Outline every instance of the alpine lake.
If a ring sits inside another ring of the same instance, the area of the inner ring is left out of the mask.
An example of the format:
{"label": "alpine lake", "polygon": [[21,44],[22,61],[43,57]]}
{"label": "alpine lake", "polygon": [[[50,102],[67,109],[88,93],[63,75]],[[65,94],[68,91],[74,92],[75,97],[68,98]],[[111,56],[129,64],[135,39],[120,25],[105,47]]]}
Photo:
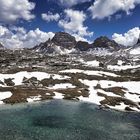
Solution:
{"label": "alpine lake", "polygon": [[140,140],[140,113],[132,112],[122,112],[113,110],[105,109],[100,109],[97,105],[81,102],[70,101],[64,100],[53,100],[51,101],[34,103],[30,104],[22,104],[6,105],[2,105],[0,109],[0,140]]}

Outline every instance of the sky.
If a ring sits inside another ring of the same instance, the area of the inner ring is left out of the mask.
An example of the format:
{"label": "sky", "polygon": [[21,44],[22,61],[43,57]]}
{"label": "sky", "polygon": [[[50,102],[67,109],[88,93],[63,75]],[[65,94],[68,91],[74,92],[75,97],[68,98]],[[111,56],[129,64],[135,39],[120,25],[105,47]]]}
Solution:
{"label": "sky", "polygon": [[43,42],[54,36],[55,32],[64,31],[69,33],[75,37],[77,41],[81,40],[83,41],[87,41],[91,43],[98,37],[102,36],[106,36],[114,40],[118,43],[126,46],[130,46],[136,43],[140,33],[140,0],[0,0],[0,43],[4,45],[5,47],[10,48],[21,48],[26,47],[30,48]]}

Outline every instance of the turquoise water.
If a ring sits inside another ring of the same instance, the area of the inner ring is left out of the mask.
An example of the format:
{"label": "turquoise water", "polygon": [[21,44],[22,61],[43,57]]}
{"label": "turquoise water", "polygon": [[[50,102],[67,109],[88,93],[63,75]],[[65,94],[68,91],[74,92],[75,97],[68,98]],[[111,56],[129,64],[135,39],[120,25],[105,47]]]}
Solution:
{"label": "turquoise water", "polygon": [[115,111],[103,110],[99,110],[98,107],[92,104],[74,102],[70,101],[58,100],[54,100],[52,101],[34,104],[25,104],[1,107],[0,112],[0,140],[140,140],[140,113],[127,113]]}

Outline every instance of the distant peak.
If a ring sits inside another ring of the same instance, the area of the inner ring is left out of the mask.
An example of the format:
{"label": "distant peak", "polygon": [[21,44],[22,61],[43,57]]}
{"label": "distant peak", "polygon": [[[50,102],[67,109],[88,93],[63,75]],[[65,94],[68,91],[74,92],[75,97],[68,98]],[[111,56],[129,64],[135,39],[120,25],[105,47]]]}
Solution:
{"label": "distant peak", "polygon": [[52,40],[52,43],[53,41],[56,45],[61,46],[68,48],[70,48],[68,47],[72,48],[76,45],[76,41],[75,37],[74,37],[68,33],[64,32],[59,32],[55,33],[55,35]]}

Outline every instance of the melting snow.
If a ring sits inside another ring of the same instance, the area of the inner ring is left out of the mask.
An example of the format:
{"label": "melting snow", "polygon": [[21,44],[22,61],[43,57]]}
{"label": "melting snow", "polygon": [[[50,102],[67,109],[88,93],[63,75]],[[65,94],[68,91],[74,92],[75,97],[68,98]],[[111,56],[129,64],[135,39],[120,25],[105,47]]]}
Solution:
{"label": "melting snow", "polygon": [[109,108],[117,110],[124,111],[125,109],[128,105],[123,104],[125,103],[120,103],[120,105],[111,106],[107,105]]}
{"label": "melting snow", "polygon": [[52,98],[57,99],[63,99],[64,98],[63,94],[58,92],[54,92],[55,94],[56,95]]}
{"label": "melting snow", "polygon": [[5,92],[0,92],[0,104],[3,104],[3,101],[1,101],[7,98],[10,98],[12,95],[13,94],[9,91]]}
{"label": "melting snow", "polygon": [[107,92],[101,89],[96,90],[100,93],[102,93],[108,96],[116,97],[120,97],[120,96],[115,94],[111,92]]}
{"label": "melting snow", "polygon": [[32,102],[41,100],[41,95],[37,95],[39,96],[32,96],[29,98],[27,98],[27,102]]}
{"label": "melting snow", "polygon": [[99,81],[93,80],[95,81],[84,80],[80,80],[82,83],[88,86],[89,86],[89,93],[90,93],[89,97],[85,97],[81,96],[80,95],[79,100],[89,102],[94,103],[98,105],[100,105],[100,101],[104,100],[106,98],[98,96],[97,93],[97,92],[94,88],[94,86],[96,86],[98,82]]}
{"label": "melting snow", "polygon": [[75,86],[74,86],[70,83],[62,83],[60,84],[56,84],[53,86],[49,87],[49,89],[64,89],[71,88],[75,88]]}
{"label": "melting snow", "polygon": [[130,54],[135,55],[139,55],[140,53],[140,45],[138,48],[134,49],[133,48],[130,52]]}
{"label": "melting snow", "polygon": [[117,64],[120,66],[124,63],[122,60],[118,60]]}
{"label": "melting snow", "polygon": [[102,88],[118,87],[125,88],[130,92],[135,93],[139,93],[140,95],[140,81],[133,81],[123,82],[119,82],[104,80],[100,80],[99,82]]}
{"label": "melting snow", "polygon": [[98,67],[100,62],[96,60],[92,61],[89,61],[83,62],[86,66],[93,67]]}
{"label": "melting snow", "polygon": [[136,66],[128,65],[121,66],[115,65],[108,65],[107,68],[111,70],[121,71],[122,70],[132,69],[139,68],[140,66],[140,65],[134,65]]}
{"label": "melting snow", "polygon": [[14,74],[0,74],[0,79],[3,83],[4,81],[4,79],[8,79],[9,78],[14,79],[12,80],[15,84],[16,85],[21,85],[24,77],[28,78],[35,77],[39,80],[41,81],[42,80],[46,78],[50,78],[52,76],[53,79],[61,79],[59,80],[70,78],[67,76],[63,76],[55,74],[51,75],[53,74],[49,74],[44,72],[33,72],[21,71],[23,72],[19,72]]}
{"label": "melting snow", "polygon": [[87,70],[73,69],[69,69],[67,70],[63,70],[59,72],[62,73],[83,73],[87,75],[94,75],[101,76],[105,75],[108,76],[116,77],[120,76],[115,74],[114,73],[101,71],[97,71]]}

